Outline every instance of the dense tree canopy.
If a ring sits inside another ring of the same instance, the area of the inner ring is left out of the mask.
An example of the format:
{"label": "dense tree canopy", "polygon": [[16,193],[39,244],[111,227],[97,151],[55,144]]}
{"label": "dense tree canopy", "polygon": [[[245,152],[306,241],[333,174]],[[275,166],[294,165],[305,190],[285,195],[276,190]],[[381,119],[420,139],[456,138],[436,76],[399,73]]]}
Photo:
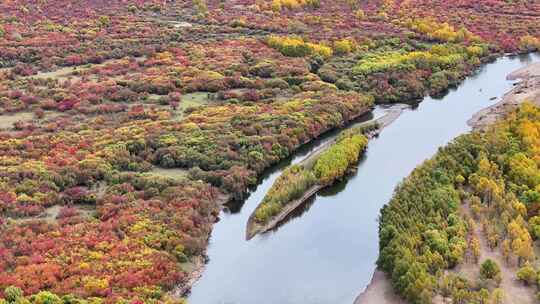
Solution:
{"label": "dense tree canopy", "polygon": [[[539,170],[537,166],[540,122],[540,109],[527,103],[484,133],[474,133],[461,136],[439,151],[436,156],[419,167],[398,187],[390,203],[383,208],[380,225],[380,256],[378,265],[391,275],[393,283],[399,293],[413,303],[430,303],[435,294],[470,300],[480,296],[472,281],[449,288],[441,288],[441,272],[450,270],[463,261],[469,251],[478,260],[480,246],[473,231],[475,225],[481,225],[486,241],[493,250],[500,250],[507,263],[523,266],[515,273],[517,278],[529,284],[536,284],[536,271],[529,263],[536,259],[532,238],[536,236],[539,201],[531,198],[540,183],[536,178]],[[480,279],[501,281],[501,273],[498,263],[488,258],[479,265]],[[443,283],[452,285],[465,278],[444,276]],[[463,210],[468,208],[472,211],[473,220]],[[495,290],[491,290],[494,297]]]}

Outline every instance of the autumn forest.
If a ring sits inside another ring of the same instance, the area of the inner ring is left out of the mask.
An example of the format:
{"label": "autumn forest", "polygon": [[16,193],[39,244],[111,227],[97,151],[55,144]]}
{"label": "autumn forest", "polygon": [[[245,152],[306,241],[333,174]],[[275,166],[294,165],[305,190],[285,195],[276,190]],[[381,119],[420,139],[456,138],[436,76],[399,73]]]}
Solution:
{"label": "autumn forest", "polygon": [[[397,116],[358,125],[357,120],[377,106],[423,100],[424,96],[442,97],[483,65],[505,55],[530,53],[540,50],[540,2],[532,0],[232,0],[67,0],[4,0],[0,2],[0,303],[187,303],[190,290],[208,261],[207,250],[214,227],[225,205],[245,200],[267,170],[292,156],[298,149],[331,131],[351,126],[308,160],[286,168],[251,215],[250,224],[260,232],[273,221],[275,226],[292,209],[291,202],[299,204],[321,189],[339,182],[363,168],[358,163],[371,143]],[[432,303],[442,296],[456,303],[504,303],[486,301],[501,298],[499,263],[480,261],[481,237],[473,232],[481,226],[490,248],[503,250],[505,259],[520,269],[516,274],[532,291],[540,281],[535,241],[540,237],[539,110],[531,99],[485,130],[461,136],[420,167],[399,185],[392,200],[381,211],[379,268],[388,274],[397,295],[411,303]],[[451,272],[466,259],[477,259],[484,279],[479,283]]]}

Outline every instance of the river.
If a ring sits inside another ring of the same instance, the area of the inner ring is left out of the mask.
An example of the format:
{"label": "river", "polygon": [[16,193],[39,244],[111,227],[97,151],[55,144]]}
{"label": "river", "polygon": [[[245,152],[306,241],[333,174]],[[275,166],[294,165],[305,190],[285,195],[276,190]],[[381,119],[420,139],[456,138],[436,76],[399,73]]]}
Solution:
{"label": "river", "polygon": [[[396,185],[424,160],[430,157],[442,146],[457,136],[470,130],[465,122],[477,111],[499,101],[504,94],[512,88],[513,82],[505,80],[507,74],[532,62],[540,61],[540,55],[532,54],[523,56],[499,58],[496,62],[485,65],[460,85],[441,98],[426,97],[421,103],[410,107],[392,124],[383,130],[379,137],[370,141],[367,153],[360,163],[357,173],[346,180],[318,194],[275,231],[257,236],[249,241],[245,240],[246,224],[249,216],[287,164],[299,162],[313,149],[335,136],[336,132],[329,133],[321,139],[302,148],[290,159],[270,170],[243,203],[232,206],[221,213],[221,219],[214,227],[208,250],[209,261],[201,279],[194,285],[189,300],[189,304],[351,304],[370,281],[378,254],[378,225],[377,220],[381,207],[389,201]],[[384,107],[376,107],[372,115],[379,116],[384,111]]]}

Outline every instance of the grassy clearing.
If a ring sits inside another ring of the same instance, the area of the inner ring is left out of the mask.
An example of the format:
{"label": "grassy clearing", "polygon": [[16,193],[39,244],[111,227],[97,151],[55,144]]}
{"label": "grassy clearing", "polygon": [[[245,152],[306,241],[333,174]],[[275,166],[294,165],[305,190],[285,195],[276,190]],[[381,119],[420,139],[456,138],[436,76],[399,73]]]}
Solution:
{"label": "grassy clearing", "polygon": [[[57,70],[49,72],[39,72],[38,74],[30,76],[29,78],[42,79],[52,78],[53,79],[66,79],[70,77],[70,76],[74,78],[80,78],[72,73],[78,71],[81,67],[77,66],[74,67],[67,67],[61,68]],[[91,66],[92,65],[87,65],[82,67],[88,68],[90,68],[86,66]]]}
{"label": "grassy clearing", "polygon": [[29,112],[25,112],[11,113],[0,115],[0,129],[8,130],[14,128],[14,124],[20,121],[25,123],[32,122],[39,124],[44,122],[50,119],[54,119],[62,114],[51,111],[45,111],[45,116],[39,119],[35,117],[34,113]]}
{"label": "grassy clearing", "polygon": [[[116,62],[119,62],[124,59],[110,59],[98,64],[91,64],[91,63],[75,66],[63,67],[53,71],[47,72],[40,72],[35,75],[29,76],[26,78],[42,79],[46,79],[50,78],[54,79],[65,80],[70,78],[74,80],[81,80],[80,73],[91,70],[93,68],[103,67]],[[97,81],[99,77],[95,74],[91,74],[89,79],[93,81]],[[146,60],[146,57],[134,57],[135,61],[140,62]],[[111,79],[118,79],[118,77],[111,77]]]}
{"label": "grassy clearing", "polygon": [[210,95],[213,93],[201,92],[196,92],[192,93],[184,94],[182,97],[181,103],[184,104],[184,107],[195,106],[203,105],[209,103],[210,99]]}
{"label": "grassy clearing", "polygon": [[149,172],[148,171],[149,174],[158,176],[163,177],[175,179],[183,179],[187,178],[188,172],[188,170],[177,168],[166,168],[156,167]]}
{"label": "grassy clearing", "polygon": [[186,111],[190,108],[202,106],[206,105],[210,103],[210,97],[211,93],[203,92],[194,92],[196,93],[191,93],[183,95],[180,103],[176,113],[180,118],[184,117]]}
{"label": "grassy clearing", "polygon": [[18,112],[20,113],[9,114],[0,116],[0,129],[11,129],[16,122],[21,121],[29,121],[33,119],[34,118],[34,114],[29,112]]}
{"label": "grassy clearing", "polygon": [[[59,205],[55,205],[45,209],[40,215],[34,216],[15,218],[10,218],[13,222],[18,223],[22,223],[34,221],[38,220],[47,222],[48,223],[56,223],[58,220],[58,216],[61,210],[64,206]],[[86,219],[94,217],[96,213],[95,206],[89,205],[74,205],[70,207],[73,208],[77,211],[79,217],[86,218]]]}

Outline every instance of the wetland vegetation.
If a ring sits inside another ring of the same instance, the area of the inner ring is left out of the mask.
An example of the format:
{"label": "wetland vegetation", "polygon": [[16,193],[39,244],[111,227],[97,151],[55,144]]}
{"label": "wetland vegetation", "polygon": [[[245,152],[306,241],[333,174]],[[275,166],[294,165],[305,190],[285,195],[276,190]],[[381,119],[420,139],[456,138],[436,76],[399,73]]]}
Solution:
{"label": "wetland vegetation", "polygon": [[[502,54],[534,51],[540,47],[539,4],[533,1],[427,1],[421,0],[325,1],[271,0],[243,1],[198,0],[191,1],[131,0],[49,1],[12,0],[0,2],[0,298],[0,302],[63,303],[182,303],[203,269],[210,237],[225,197],[237,202],[246,198],[265,171],[328,132],[348,125],[378,104],[401,102],[441,94]],[[301,189],[314,181],[327,186],[344,175],[368,143],[360,134],[345,136],[321,155],[308,174],[290,169]],[[300,194],[298,190],[286,189],[278,201],[286,201]],[[458,255],[451,249],[443,261]]]}

